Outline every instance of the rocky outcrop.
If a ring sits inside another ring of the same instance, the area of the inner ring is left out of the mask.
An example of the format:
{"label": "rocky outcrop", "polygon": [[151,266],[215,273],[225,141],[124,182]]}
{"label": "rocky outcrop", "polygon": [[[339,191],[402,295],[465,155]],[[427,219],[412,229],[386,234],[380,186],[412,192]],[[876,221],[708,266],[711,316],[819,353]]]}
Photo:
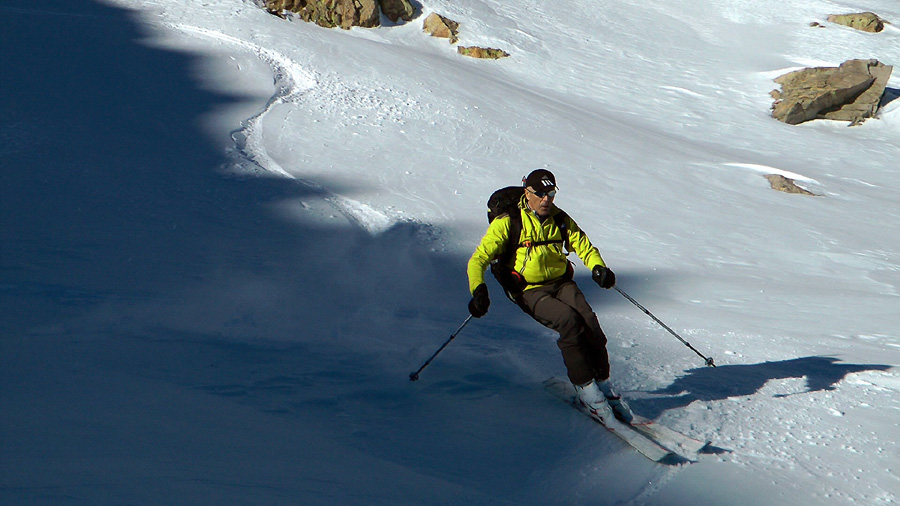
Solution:
{"label": "rocky outcrop", "polygon": [[457,50],[458,53],[469,57],[487,59],[497,59],[511,56],[507,52],[499,49],[491,48],[486,48],[474,46],[466,47],[458,45]]}
{"label": "rocky outcrop", "polygon": [[[380,25],[380,17],[382,13],[393,22],[400,20],[409,21],[415,16],[417,2],[413,0],[265,0],[265,8],[271,14],[284,18],[286,12],[294,13],[304,21],[313,22],[320,26],[331,28],[336,27],[348,29],[354,26],[365,27],[375,27]],[[422,30],[435,37],[447,38],[452,45],[459,41],[458,31],[459,23],[432,12],[424,21]],[[473,46],[469,47],[457,46],[458,54],[476,58],[493,59],[504,58],[510,56],[508,52],[498,49]]]}
{"label": "rocky outcrop", "polygon": [[436,13],[432,13],[424,19],[423,27],[423,31],[434,37],[443,38],[448,38],[452,45],[458,41],[458,31],[459,23],[442,16]]}
{"label": "rocky outcrop", "polygon": [[772,95],[776,100],[773,106],[772,117],[789,124],[797,124],[817,118],[843,120],[858,124],[876,113],[892,70],[892,66],[886,66],[875,60],[849,60],[837,67],[823,67],[809,68],[789,73],[774,79],[783,87],[781,91],[773,90]]}
{"label": "rocky outcrop", "polygon": [[282,15],[284,11],[293,12],[305,21],[329,28],[339,27],[345,29],[355,26],[370,28],[380,26],[380,15],[382,11],[391,21],[395,22],[401,19],[408,21],[412,19],[415,13],[415,8],[410,0],[266,0],[266,9],[276,15]]}
{"label": "rocky outcrop", "polygon": [[320,26],[329,28],[340,27],[348,30],[351,26],[372,27],[380,25],[380,18],[377,0],[267,0],[266,7],[269,12],[276,13],[287,11],[297,14],[302,20],[315,23]]}
{"label": "rocky outcrop", "polygon": [[839,15],[832,15],[828,16],[827,21],[834,23],[839,24],[863,31],[875,33],[880,32],[884,29],[884,21],[873,12],[856,13]]}

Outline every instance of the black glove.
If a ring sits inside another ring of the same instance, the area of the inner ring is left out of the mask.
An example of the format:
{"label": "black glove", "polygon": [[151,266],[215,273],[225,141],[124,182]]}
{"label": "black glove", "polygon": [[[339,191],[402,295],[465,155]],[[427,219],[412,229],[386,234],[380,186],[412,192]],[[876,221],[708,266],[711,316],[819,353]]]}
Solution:
{"label": "black glove", "polygon": [[483,283],[476,287],[471,300],[468,305],[468,308],[471,315],[477,318],[484,316],[487,312],[490,305],[490,301],[487,286]]}
{"label": "black glove", "polygon": [[592,278],[601,288],[609,289],[615,286],[616,281],[614,272],[605,266],[597,265],[592,268]]}

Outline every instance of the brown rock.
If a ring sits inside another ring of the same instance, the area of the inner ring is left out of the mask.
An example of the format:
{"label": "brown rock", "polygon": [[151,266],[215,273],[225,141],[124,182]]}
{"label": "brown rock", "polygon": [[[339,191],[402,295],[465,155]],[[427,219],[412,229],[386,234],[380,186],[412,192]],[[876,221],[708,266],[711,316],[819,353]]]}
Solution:
{"label": "brown rock", "polygon": [[833,111],[844,110],[833,119],[844,119],[857,123],[875,114],[892,67],[886,67],[875,60],[848,60],[839,67],[823,67],[809,68],[789,73],[774,79],[783,87],[781,91],[773,91],[772,96],[777,100],[773,105],[773,117],[788,124],[796,124],[820,117]]}
{"label": "brown rock", "polygon": [[765,176],[773,189],[787,193],[817,196],[815,194],[796,185],[796,183],[791,179],[781,175],[775,174],[770,174]]}
{"label": "brown rock", "polygon": [[266,8],[269,12],[276,13],[287,11],[295,13],[304,21],[313,22],[320,26],[331,28],[336,27],[348,29],[353,26],[370,27],[380,26],[379,5],[376,0],[266,0]]}
{"label": "brown rock", "polygon": [[870,12],[855,13],[840,15],[832,15],[828,16],[827,21],[839,24],[863,31],[875,33],[880,32],[884,29],[884,23],[882,19],[874,13]]}
{"label": "brown rock", "polygon": [[431,13],[424,21],[422,30],[434,37],[444,38],[448,38],[451,44],[458,42],[458,31],[459,23],[444,17],[435,13]]}
{"label": "brown rock", "polygon": [[344,29],[348,29],[353,26],[357,26],[369,28],[379,26],[380,24],[379,6],[376,0],[339,0],[333,1],[325,3],[336,3],[340,18],[336,20],[338,25]]}
{"label": "brown rock", "polygon": [[474,46],[469,47],[459,46],[457,48],[459,54],[475,58],[490,59],[496,59],[510,57],[509,53],[499,49],[491,48],[485,48]]}
{"label": "brown rock", "polygon": [[892,73],[892,66],[883,65],[875,60],[869,60],[875,63],[868,65],[868,71],[874,78],[874,82],[852,102],[845,104],[834,110],[825,112],[819,116],[825,119],[850,121],[852,125],[857,125],[867,118],[874,117],[878,110],[888,82]]}
{"label": "brown rock", "polygon": [[415,16],[415,9],[409,0],[380,0],[381,12],[393,22],[397,22],[400,18],[405,21],[409,21]]}

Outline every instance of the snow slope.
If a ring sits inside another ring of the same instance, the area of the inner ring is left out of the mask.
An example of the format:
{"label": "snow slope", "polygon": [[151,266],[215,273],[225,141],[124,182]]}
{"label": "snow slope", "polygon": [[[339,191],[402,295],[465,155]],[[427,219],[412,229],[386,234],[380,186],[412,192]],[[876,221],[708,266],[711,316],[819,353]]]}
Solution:
{"label": "snow slope", "polygon": [[[790,127],[769,118],[771,79],[794,68],[869,57],[900,66],[900,28],[871,35],[825,23],[828,14],[868,9],[900,23],[898,3],[677,1],[565,2],[464,0],[424,2],[414,22],[368,30],[329,30],[268,15],[250,0],[114,0],[75,2],[48,0],[36,5],[0,1],[0,101],[0,274],[0,501],[4,504],[835,504],[894,504],[900,495],[898,298],[900,294],[900,99],[888,102],[880,118],[853,128],[823,121]],[[549,167],[560,181],[558,202],[588,231],[625,290],[719,364],[714,370],[616,293],[592,288],[585,268],[577,275],[609,336],[614,378],[638,412],[713,443],[715,450],[690,466],[655,466],[543,391],[541,380],[564,374],[552,334],[522,315],[491,285],[494,303],[488,317],[471,322],[414,384],[406,380],[466,317],[465,261],[485,229],[484,201],[493,189],[516,182],[534,167]],[[434,10],[460,22],[461,43],[501,47],[513,56],[497,62],[460,58],[451,44],[421,34],[421,18]],[[787,195],[769,190],[764,173],[785,173],[822,197]],[[894,74],[887,95],[900,97],[900,75]]]}

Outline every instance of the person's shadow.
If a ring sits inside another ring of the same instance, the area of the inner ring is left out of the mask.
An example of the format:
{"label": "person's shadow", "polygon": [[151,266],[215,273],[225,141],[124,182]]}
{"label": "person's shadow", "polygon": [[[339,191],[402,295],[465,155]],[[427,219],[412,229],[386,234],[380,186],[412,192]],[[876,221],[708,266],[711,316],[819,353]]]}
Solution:
{"label": "person's shadow", "polygon": [[[713,401],[752,395],[757,392],[770,380],[797,378],[806,378],[806,393],[825,390],[834,390],[836,385],[848,374],[867,371],[884,371],[893,367],[889,365],[877,364],[852,364],[840,363],[838,359],[831,357],[813,356],[782,361],[743,365],[724,365],[713,368],[707,367],[688,370],[686,375],[678,378],[669,386],[649,393],[661,395],[650,398],[636,399],[629,401],[635,411],[650,419],[658,418],[666,410],[684,407],[695,401]],[[786,396],[782,394],[775,397]]]}

